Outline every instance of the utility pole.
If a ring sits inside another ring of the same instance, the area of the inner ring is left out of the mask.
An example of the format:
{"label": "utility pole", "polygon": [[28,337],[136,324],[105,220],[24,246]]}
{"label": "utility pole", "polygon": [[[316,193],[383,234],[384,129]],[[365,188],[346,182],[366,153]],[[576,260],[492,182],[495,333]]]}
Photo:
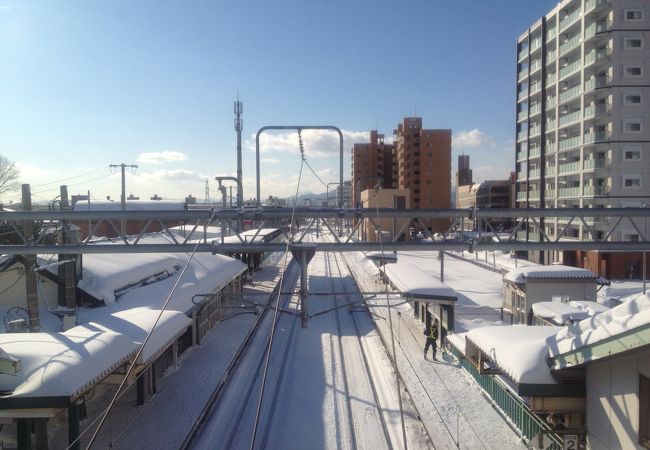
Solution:
{"label": "utility pole", "polygon": [[[34,270],[36,266],[36,255],[29,254],[24,256],[25,260],[25,265],[24,270],[26,287],[27,307],[30,331],[35,332],[41,331],[40,320],[36,273]],[[22,184],[22,211],[32,211],[31,189],[29,184]],[[24,235],[28,246],[34,245],[34,223],[27,220],[24,224]]]}
{"label": "utility pole", "polygon": [[237,100],[234,104],[234,111],[235,115],[234,124],[234,128],[237,134],[237,178],[238,182],[237,193],[237,208],[241,210],[242,204],[243,193],[242,180],[242,158],[241,135],[243,127],[243,120],[241,117],[243,113],[243,102],[239,101],[239,94],[237,94]]}
{"label": "utility pole", "polygon": [[[112,164],[108,167],[113,168],[121,168],[121,210],[124,211],[126,210],[125,177],[125,168],[129,167],[135,171],[138,167],[137,165],[127,165],[123,163],[118,165]],[[126,224],[123,218],[120,223],[120,233],[122,237],[126,235]]]}

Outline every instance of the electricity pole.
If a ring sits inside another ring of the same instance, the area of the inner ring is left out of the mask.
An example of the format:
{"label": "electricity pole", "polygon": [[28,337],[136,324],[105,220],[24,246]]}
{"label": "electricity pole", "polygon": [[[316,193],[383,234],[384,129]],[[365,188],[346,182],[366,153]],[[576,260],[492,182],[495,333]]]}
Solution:
{"label": "electricity pole", "polygon": [[241,117],[243,113],[243,102],[239,101],[239,94],[237,94],[237,100],[234,104],[234,111],[235,115],[234,124],[234,128],[237,134],[237,178],[238,182],[237,193],[237,208],[241,209],[243,200],[242,173],[242,158],[241,135],[243,127],[243,120]]}
{"label": "electricity pole", "polygon": [[[112,164],[108,167],[113,168],[121,168],[121,210],[124,211],[126,210],[125,177],[125,168],[129,167],[135,171],[138,167],[137,165],[127,165],[123,163],[118,165]],[[123,218],[120,223],[120,231],[122,238],[126,233],[126,226],[125,221]]]}

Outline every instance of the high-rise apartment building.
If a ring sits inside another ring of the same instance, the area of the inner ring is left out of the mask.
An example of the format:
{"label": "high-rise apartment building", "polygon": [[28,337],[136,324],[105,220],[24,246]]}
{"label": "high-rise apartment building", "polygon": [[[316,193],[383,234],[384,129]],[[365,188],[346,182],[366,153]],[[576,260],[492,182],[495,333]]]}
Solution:
{"label": "high-rise apartment building", "polygon": [[389,189],[395,187],[394,178],[394,165],[395,159],[393,153],[393,145],[385,143],[383,134],[379,134],[375,129],[370,132],[370,142],[354,144],[352,151],[352,198],[355,203],[359,201],[360,197],[357,188],[362,191],[377,184],[376,176],[381,178],[381,186]]}
{"label": "high-rise apartment building", "polygon": [[[518,207],[540,208],[549,207],[574,207],[595,208],[644,206],[650,199],[650,26],[650,3],[646,0],[563,0],[546,15],[534,23],[517,40],[516,179],[516,203]],[[547,263],[558,261],[585,267],[606,276],[616,276],[615,267],[629,267],[638,255],[595,252],[543,252],[530,255],[531,259]],[[613,224],[593,217],[587,225],[562,219],[546,219],[540,223],[548,237],[554,238],[566,227],[563,239],[584,240],[592,231],[595,239],[604,239]],[[635,240],[639,238],[637,230],[630,224],[616,229],[614,239]],[[532,225],[517,238],[533,241],[540,241],[540,230]]]}
{"label": "high-rise apartment building", "polygon": [[[422,119],[418,117],[408,117],[403,120],[394,132],[396,136],[395,149],[398,170],[397,183],[397,188],[410,190],[410,203],[412,208],[451,208],[451,130],[447,129],[436,130],[422,128]],[[426,222],[435,232],[444,232],[449,224],[448,219],[437,219]]]}

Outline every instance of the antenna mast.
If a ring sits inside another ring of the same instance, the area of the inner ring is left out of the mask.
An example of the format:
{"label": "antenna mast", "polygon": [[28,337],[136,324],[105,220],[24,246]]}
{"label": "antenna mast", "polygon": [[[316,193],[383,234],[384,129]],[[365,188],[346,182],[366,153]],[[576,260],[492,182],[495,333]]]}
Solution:
{"label": "antenna mast", "polygon": [[243,111],[243,102],[239,101],[239,93],[237,93],[237,100],[234,104],[234,112],[235,116],[234,123],[234,128],[237,134],[237,178],[238,182],[237,191],[237,207],[239,210],[242,206],[243,191],[242,176],[242,158],[241,135],[243,127],[243,121],[242,117]]}

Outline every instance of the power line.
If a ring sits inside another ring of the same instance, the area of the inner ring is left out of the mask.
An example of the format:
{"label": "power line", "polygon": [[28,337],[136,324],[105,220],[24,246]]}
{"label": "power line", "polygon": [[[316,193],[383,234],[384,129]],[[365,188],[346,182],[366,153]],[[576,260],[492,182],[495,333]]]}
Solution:
{"label": "power line", "polygon": [[82,174],[64,178],[44,183],[37,184],[31,186],[33,187],[31,188],[44,186],[57,183],[86,176],[92,174],[96,172],[102,171],[102,169],[95,169],[95,170]]}

